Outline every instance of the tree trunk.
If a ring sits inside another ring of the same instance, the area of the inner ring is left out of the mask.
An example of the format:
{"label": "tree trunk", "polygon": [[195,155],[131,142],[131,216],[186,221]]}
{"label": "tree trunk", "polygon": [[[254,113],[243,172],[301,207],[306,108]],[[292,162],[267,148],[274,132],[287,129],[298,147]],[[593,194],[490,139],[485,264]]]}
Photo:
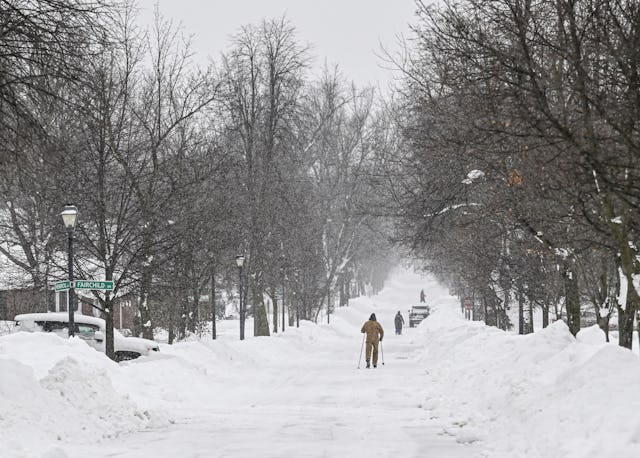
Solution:
{"label": "tree trunk", "polygon": [[295,312],[295,297],[291,288],[290,288],[288,292],[289,299],[288,304],[289,302],[288,313],[288,326],[290,327],[294,327],[295,325],[295,318],[296,320]]}
{"label": "tree trunk", "polygon": [[273,315],[273,332],[276,333],[278,332],[278,307],[277,294],[275,288],[273,290],[272,299],[273,311],[272,309]]}
{"label": "tree trunk", "polygon": [[151,285],[151,275],[146,267],[144,269],[141,282],[141,291],[139,307],[140,319],[140,325],[142,333],[142,337],[148,339],[153,339],[153,327],[150,307],[148,302]]}
{"label": "tree trunk", "polygon": [[483,315],[484,313],[483,319],[486,325],[487,324],[488,318],[488,314],[487,305],[486,296],[484,293],[482,297],[483,309]]}
{"label": "tree trunk", "polygon": [[173,295],[169,297],[170,304],[168,308],[169,310],[169,345],[171,345],[175,342],[176,338],[176,331],[178,324],[176,314],[178,310],[176,306],[180,301],[180,297],[174,293]]}
{"label": "tree trunk", "polygon": [[199,321],[199,306],[200,292],[198,288],[193,290],[193,301],[191,305],[187,322],[188,322],[188,328],[190,332],[195,334],[196,330],[196,325]]}
{"label": "tree trunk", "polygon": [[[633,340],[633,324],[636,313],[640,308],[640,297],[635,288],[633,281],[634,274],[636,274],[638,269],[635,250],[629,246],[625,232],[618,235],[620,254],[619,259],[621,272],[618,274],[625,278],[627,284],[626,303],[624,308],[618,304],[619,338],[619,345],[632,350]],[[622,232],[623,228],[619,230]]]}
{"label": "tree trunk", "polygon": [[633,340],[633,327],[634,319],[637,310],[640,310],[640,298],[632,284],[632,275],[624,273],[627,283],[626,305],[623,309],[618,303],[618,315],[619,337],[619,345],[632,350]]}
{"label": "tree trunk", "polygon": [[174,342],[176,337],[175,332],[177,323],[176,322],[176,307],[172,304],[176,304],[177,298],[171,297],[171,304],[169,308],[169,315],[168,344],[172,345]]}
{"label": "tree trunk", "polygon": [[254,330],[254,336],[270,336],[267,314],[263,298],[263,289],[254,283],[252,290],[253,306]]}
{"label": "tree trunk", "polygon": [[115,359],[114,342],[114,330],[113,307],[113,298],[110,297],[110,293],[106,291],[105,300],[105,308],[104,310],[106,331],[105,340],[105,352],[106,356],[113,360]]}
{"label": "tree trunk", "polygon": [[549,307],[546,303],[541,306],[542,308],[542,324],[543,328],[544,328],[548,327],[549,323]]}
{"label": "tree trunk", "polygon": [[[617,243],[619,264],[619,269],[626,280],[627,286],[626,303],[624,308],[617,304],[618,313],[619,335],[619,345],[632,350],[633,338],[633,324],[636,313],[640,308],[640,298],[633,282],[633,275],[640,272],[640,266],[637,260],[637,252],[630,238],[627,224],[630,211],[624,204],[617,212],[614,207],[614,203],[610,195],[606,194],[603,197],[603,203],[609,224],[610,229]],[[614,219],[622,216],[620,225]]]}
{"label": "tree trunk", "polygon": [[565,260],[563,264],[564,271],[563,274],[565,290],[565,306],[567,318],[567,323],[570,331],[574,336],[580,331],[580,299],[578,285],[577,276],[569,264],[569,261]]}
{"label": "tree trunk", "polygon": [[330,288],[331,282],[330,278],[327,282],[327,324],[331,323],[330,322],[330,314],[332,313],[331,298],[331,290]]}
{"label": "tree trunk", "polygon": [[606,343],[610,341],[609,334],[609,325],[610,315],[605,315],[607,316],[598,316],[598,324],[605,334],[606,339]]}
{"label": "tree trunk", "polygon": [[511,300],[511,289],[506,288],[502,290],[505,291],[504,296],[504,304],[501,311],[500,315],[501,323],[501,329],[506,330],[512,326],[507,318]]}
{"label": "tree trunk", "polygon": [[524,298],[521,292],[519,290],[518,292],[518,334],[522,335],[525,333],[524,330]]}
{"label": "tree trunk", "polygon": [[532,302],[530,302],[529,305],[529,321],[528,326],[527,333],[533,333],[534,331],[534,307]]}
{"label": "tree trunk", "polygon": [[211,311],[212,331],[212,338],[214,341],[217,337],[216,320],[216,307],[215,296],[216,292],[215,283],[215,271],[212,267],[211,274],[210,300]]}
{"label": "tree trunk", "polygon": [[180,293],[180,314],[178,322],[179,323],[178,334],[178,338],[182,340],[186,337],[187,328],[188,322],[188,304],[189,304],[187,291],[183,289]]}

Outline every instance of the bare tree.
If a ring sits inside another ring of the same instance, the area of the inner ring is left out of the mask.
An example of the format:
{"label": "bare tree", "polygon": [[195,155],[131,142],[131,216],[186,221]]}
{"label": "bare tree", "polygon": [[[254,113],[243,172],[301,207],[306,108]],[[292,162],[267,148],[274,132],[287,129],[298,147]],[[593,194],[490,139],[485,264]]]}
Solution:
{"label": "bare tree", "polygon": [[270,335],[263,298],[266,288],[266,273],[270,267],[268,252],[277,252],[279,244],[272,228],[277,219],[272,188],[276,174],[276,162],[281,158],[291,141],[293,120],[298,110],[300,91],[303,83],[302,76],[308,60],[306,48],[298,44],[295,38],[295,30],[285,19],[262,22],[259,26],[246,26],[234,37],[232,50],[223,59],[223,73],[225,93],[225,112],[229,122],[228,133],[238,141],[243,177],[242,181],[248,210],[246,214],[244,247],[247,251],[247,264],[244,270],[248,273],[253,310],[255,335]]}

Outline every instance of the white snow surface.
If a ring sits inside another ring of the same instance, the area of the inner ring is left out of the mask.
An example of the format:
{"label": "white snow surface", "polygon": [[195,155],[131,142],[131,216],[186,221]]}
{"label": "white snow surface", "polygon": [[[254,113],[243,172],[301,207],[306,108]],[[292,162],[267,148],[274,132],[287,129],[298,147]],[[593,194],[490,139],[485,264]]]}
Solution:
{"label": "white snow surface", "polygon": [[[0,457],[74,458],[79,457],[476,457],[640,457],[640,366],[637,355],[608,343],[597,327],[585,329],[574,339],[562,321],[528,336],[519,336],[462,319],[458,302],[431,278],[399,269],[379,295],[355,299],[331,316],[331,325],[306,323],[273,336],[237,341],[238,320],[219,321],[219,340],[202,339],[162,346],[160,353],[117,365],[79,339],[64,339],[51,334],[19,333],[0,337]],[[372,311],[386,330],[383,346],[385,364],[372,369],[357,368],[362,339],[359,329]],[[416,303],[422,288],[435,312],[415,329],[404,328],[402,336],[394,336],[393,317],[399,309],[408,320],[407,310]],[[248,320],[247,335],[253,327]]]}

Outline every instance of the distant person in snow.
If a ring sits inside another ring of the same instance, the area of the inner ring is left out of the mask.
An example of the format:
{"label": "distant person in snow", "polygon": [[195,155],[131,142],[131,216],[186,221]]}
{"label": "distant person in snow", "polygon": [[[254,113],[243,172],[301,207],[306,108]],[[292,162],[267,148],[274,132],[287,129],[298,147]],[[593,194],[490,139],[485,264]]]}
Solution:
{"label": "distant person in snow", "polygon": [[425,303],[425,293],[423,289],[422,289],[420,293],[420,301],[421,303]]}
{"label": "distant person in snow", "polygon": [[370,364],[372,353],[373,351],[373,367],[376,368],[378,359],[378,343],[383,340],[384,332],[382,326],[377,322],[375,314],[372,313],[368,321],[364,323],[361,332],[366,334],[366,368],[370,368]]}
{"label": "distant person in snow", "polygon": [[401,335],[404,322],[404,320],[402,316],[400,311],[398,311],[395,317],[395,325],[396,335]]}

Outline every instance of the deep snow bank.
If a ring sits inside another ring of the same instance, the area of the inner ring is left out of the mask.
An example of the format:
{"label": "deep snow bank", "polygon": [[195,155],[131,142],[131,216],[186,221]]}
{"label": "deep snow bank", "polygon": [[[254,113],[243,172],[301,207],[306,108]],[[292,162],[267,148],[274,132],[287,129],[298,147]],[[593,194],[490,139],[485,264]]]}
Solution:
{"label": "deep snow bank", "polygon": [[487,457],[605,457],[640,456],[640,419],[637,414],[640,408],[640,360],[629,351],[604,342],[604,336],[598,328],[585,329],[574,339],[563,322],[558,322],[534,334],[518,336],[475,322],[466,321],[451,307],[441,307],[418,327],[426,348],[418,360],[424,366],[428,382],[424,394],[423,408],[448,421],[447,432],[458,437],[461,442],[483,441],[487,448]]}
{"label": "deep snow bank", "polygon": [[[63,339],[53,334],[35,333],[18,333],[0,337],[0,445],[2,457],[66,456],[56,444],[61,446],[76,442],[93,442],[156,425],[166,424],[166,416],[142,408],[131,399],[126,389],[116,390],[114,381],[125,379],[124,369],[78,339]],[[137,384],[136,380],[130,380],[129,384]]]}

